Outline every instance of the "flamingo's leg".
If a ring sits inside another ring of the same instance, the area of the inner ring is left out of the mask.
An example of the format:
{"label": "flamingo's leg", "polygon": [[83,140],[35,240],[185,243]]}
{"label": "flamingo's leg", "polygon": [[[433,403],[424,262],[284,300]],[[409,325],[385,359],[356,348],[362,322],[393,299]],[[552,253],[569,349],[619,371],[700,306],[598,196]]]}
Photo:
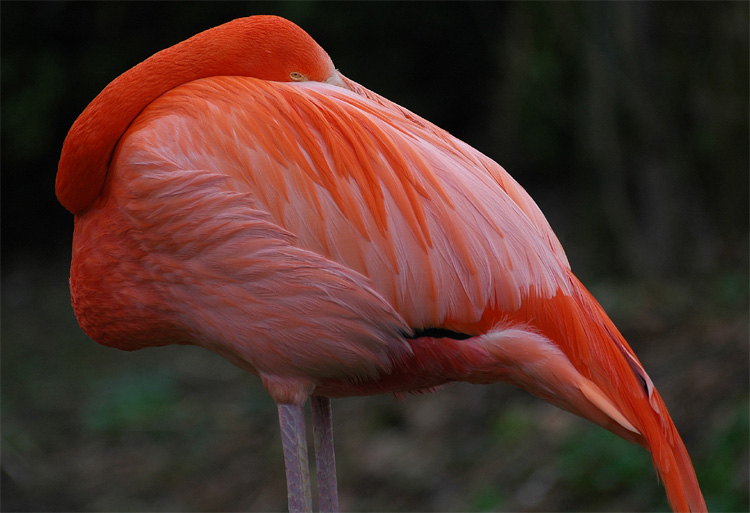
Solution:
{"label": "flamingo's leg", "polygon": [[278,408],[284,457],[286,470],[289,513],[312,512],[312,499],[308,461],[307,445],[305,429],[304,405],[279,404]]}
{"label": "flamingo's leg", "polygon": [[330,399],[326,397],[311,397],[315,452],[318,481],[318,496],[320,513],[334,513],[339,511],[338,505],[337,484],[333,438],[331,404]]}

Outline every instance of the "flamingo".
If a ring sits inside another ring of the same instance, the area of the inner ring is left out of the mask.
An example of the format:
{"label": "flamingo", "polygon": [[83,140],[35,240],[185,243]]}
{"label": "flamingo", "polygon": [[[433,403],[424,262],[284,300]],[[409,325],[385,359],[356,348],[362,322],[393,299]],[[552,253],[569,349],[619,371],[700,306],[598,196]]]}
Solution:
{"label": "flamingo", "polygon": [[84,332],[98,343],[125,350],[172,344],[201,345],[259,377],[278,408],[286,468],[289,511],[312,510],[303,406],[311,398],[321,511],[338,509],[330,398],[430,390],[448,382],[511,383],[555,405],[587,419],[648,450],[675,511],[707,511],[689,455],[652,380],[605,312],[572,272],[561,245],[535,202],[500,165],[435,125],[338,73],[327,53],[303,29],[280,17],[263,15],[237,19],[198,34],[145,60],[111,82],[76,119],[64,141],[56,181],[56,194],[62,205],[75,215],[70,282],[73,309]]}

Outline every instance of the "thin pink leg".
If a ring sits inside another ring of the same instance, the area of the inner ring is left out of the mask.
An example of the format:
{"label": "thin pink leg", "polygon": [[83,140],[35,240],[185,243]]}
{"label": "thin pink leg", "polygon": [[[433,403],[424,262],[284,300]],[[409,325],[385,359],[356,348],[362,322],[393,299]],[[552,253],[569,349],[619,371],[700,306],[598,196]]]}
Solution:
{"label": "thin pink leg", "polygon": [[307,452],[307,444],[305,430],[304,405],[299,406],[286,404],[279,404],[278,408],[284,457],[286,470],[289,512],[293,513],[312,512],[312,499]]}
{"label": "thin pink leg", "polygon": [[337,484],[333,438],[331,403],[329,398],[325,397],[311,397],[316,464],[318,479],[318,500],[321,513],[335,513],[339,511],[338,505]]}

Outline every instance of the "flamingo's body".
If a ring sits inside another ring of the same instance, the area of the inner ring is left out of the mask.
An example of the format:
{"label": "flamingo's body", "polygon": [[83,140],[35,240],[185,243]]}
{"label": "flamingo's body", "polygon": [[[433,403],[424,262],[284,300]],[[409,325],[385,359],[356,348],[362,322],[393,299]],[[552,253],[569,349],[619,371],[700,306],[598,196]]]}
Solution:
{"label": "flamingo's body", "polygon": [[[706,510],[688,454],[659,395],[634,354],[598,304],[572,274],[560,244],[533,200],[498,164],[437,127],[336,73],[326,54],[295,25],[275,17],[251,17],[218,27],[154,56],[110,85],[79,119],[66,140],[56,186],[62,203],[76,214],[71,280],[74,309],[85,332],[98,342],[123,349],[178,343],[204,346],[258,375],[277,404],[300,406],[311,396],[335,397],[426,389],[451,381],[512,383],[648,448],[664,480],[671,505],[678,510]],[[272,69],[261,59],[246,69],[233,69],[234,50],[222,51],[217,40],[254,54],[262,44],[292,46],[294,52],[272,54],[290,68]],[[179,64],[205,52],[206,42],[219,57],[203,70]],[[254,32],[285,35],[269,43],[267,35],[243,47],[232,42]],[[121,108],[107,120],[107,109]],[[175,65],[163,72],[164,61]]]}

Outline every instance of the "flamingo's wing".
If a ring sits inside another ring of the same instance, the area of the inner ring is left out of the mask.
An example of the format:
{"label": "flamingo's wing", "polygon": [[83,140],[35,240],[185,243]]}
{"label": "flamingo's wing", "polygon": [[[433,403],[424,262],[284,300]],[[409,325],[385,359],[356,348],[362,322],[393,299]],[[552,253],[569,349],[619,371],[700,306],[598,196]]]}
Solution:
{"label": "flamingo's wing", "polygon": [[229,187],[251,194],[256,207],[269,213],[273,221],[296,237],[296,244],[368,277],[376,288],[411,326],[419,329],[437,327],[474,331],[488,305],[512,312],[530,290],[547,298],[568,287],[567,260],[555,237],[533,201],[499,165],[425,121],[420,124],[375,101],[337,87],[314,83],[287,85],[233,77],[217,77],[192,82],[167,93],[145,110],[131,130],[146,126],[152,151],[184,168],[219,170],[234,179]]}

